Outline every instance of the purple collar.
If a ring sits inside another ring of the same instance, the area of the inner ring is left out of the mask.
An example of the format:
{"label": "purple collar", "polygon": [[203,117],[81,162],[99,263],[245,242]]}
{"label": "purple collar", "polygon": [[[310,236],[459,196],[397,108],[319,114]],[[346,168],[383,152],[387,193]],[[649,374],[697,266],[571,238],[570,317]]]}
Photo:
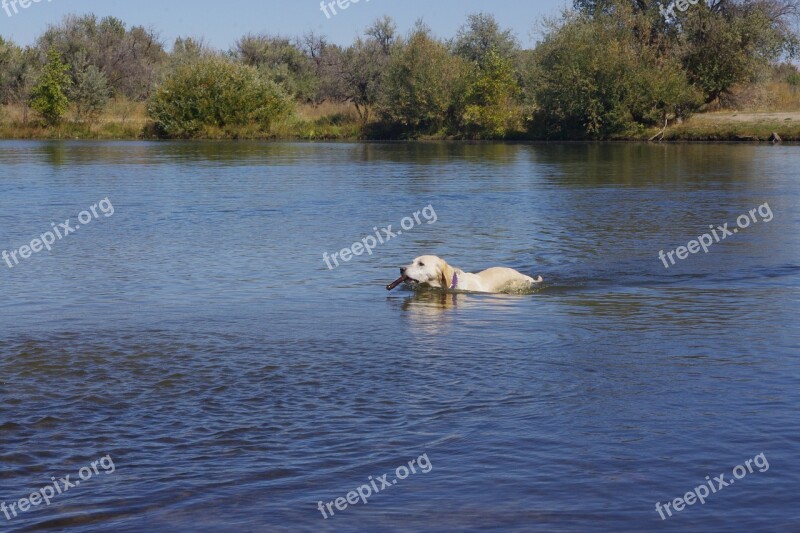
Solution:
{"label": "purple collar", "polygon": [[452,289],[456,289],[458,284],[458,278],[457,273],[454,272],[450,288],[452,291]]}

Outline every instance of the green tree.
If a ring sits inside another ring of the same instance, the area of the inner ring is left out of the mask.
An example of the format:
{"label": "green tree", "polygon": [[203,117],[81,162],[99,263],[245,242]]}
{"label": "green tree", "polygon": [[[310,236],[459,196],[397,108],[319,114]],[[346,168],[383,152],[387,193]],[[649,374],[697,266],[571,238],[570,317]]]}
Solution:
{"label": "green tree", "polygon": [[218,55],[203,39],[197,39],[190,37],[185,38],[179,37],[175,41],[170,55],[170,59],[168,67],[174,70],[183,64]]}
{"label": "green tree", "polygon": [[28,117],[30,94],[35,81],[38,77],[41,66],[38,60],[38,54],[29,47],[22,49],[12,43],[6,42],[0,46],[0,103],[21,106],[23,113],[23,122],[28,123]]}
{"label": "green tree", "polygon": [[[618,8],[621,2],[618,0],[574,0],[573,4],[576,9],[584,13],[594,16],[602,14],[611,14]],[[657,7],[661,4],[660,0],[634,0],[626,2],[634,11],[644,12]],[[669,2],[665,2],[667,5]]]}
{"label": "green tree", "polygon": [[366,30],[366,34],[378,44],[386,55],[390,54],[393,47],[397,41],[397,30],[396,25],[391,17],[385,15],[384,17],[378,19]]}
{"label": "green tree", "polygon": [[489,55],[493,54],[502,58],[510,58],[515,54],[519,47],[518,43],[511,30],[501,30],[496,20],[492,15],[484,13],[470,15],[466,24],[459,29],[455,38],[451,44],[454,53],[468,61],[482,64]]}
{"label": "green tree", "polygon": [[469,135],[476,137],[503,138],[516,129],[521,129],[521,109],[516,100],[521,91],[511,59],[501,57],[496,51],[490,50],[486,54],[480,67],[476,65],[470,74],[465,92],[463,117],[464,125]]}
{"label": "green tree", "polygon": [[218,57],[207,57],[182,66],[168,75],[149,103],[148,110],[161,134],[168,137],[193,137],[201,134],[209,128],[222,128],[249,126],[255,127],[260,131],[266,131],[275,119],[288,115],[293,109],[291,100],[275,83],[264,78],[255,67],[243,65]]}
{"label": "green tree", "polygon": [[384,87],[384,82],[392,51],[397,43],[395,35],[396,28],[391,18],[386,17],[375,21],[366,31],[364,37],[358,37],[355,43],[345,49],[337,48],[329,49],[328,58],[331,77],[326,91],[337,100],[351,102],[355,107],[363,124],[368,123],[372,117],[373,109],[378,103]]}
{"label": "green tree", "polygon": [[[101,19],[92,14],[82,16],[68,15],[61,23],[50,26],[42,36],[38,38],[36,47],[42,52],[54,47],[59,51],[67,64],[74,65],[77,54],[86,54],[89,63],[96,66],[104,75],[115,96],[123,96],[136,101],[143,101],[150,95],[157,81],[158,68],[166,61],[166,53],[156,33],[141,26],[135,26],[128,29],[123,21],[114,17],[105,17]],[[74,79],[76,72],[70,72]]]}
{"label": "green tree", "polygon": [[290,94],[301,101],[312,101],[316,93],[318,80],[314,75],[314,65],[312,59],[303,52],[301,45],[288,38],[263,34],[259,35],[249,34],[237,42],[234,53],[244,64],[256,67]]}
{"label": "green tree", "polygon": [[0,104],[7,103],[7,92],[10,85],[12,76],[11,71],[19,50],[13,43],[7,41],[0,37]]}
{"label": "green tree", "polygon": [[703,102],[709,103],[728,93],[733,86],[742,83],[754,83],[765,79],[775,61],[784,56],[793,57],[799,46],[795,23],[800,7],[798,0],[707,0],[689,4],[686,10],[673,9],[669,16],[665,16],[667,3],[660,0],[574,0],[575,8],[582,14],[592,19],[601,19],[633,12],[639,16],[637,20],[647,22],[630,28],[641,44],[660,47],[659,53],[681,62],[692,84],[703,93]]}
{"label": "green tree", "polygon": [[414,136],[441,133],[454,122],[455,106],[455,96],[460,91],[459,87],[467,70],[466,61],[450,54],[447,46],[432,36],[428,28],[418,24],[407,41],[398,46],[394,51],[388,67],[382,101],[382,115],[385,121],[402,132],[406,136]]}
{"label": "green tree", "polygon": [[108,103],[110,95],[110,90],[106,77],[97,66],[89,64],[86,54],[78,54],[75,59],[76,63],[73,67],[74,79],[69,95],[76,108],[77,120],[90,123],[95,122]]}
{"label": "green tree", "polygon": [[592,16],[582,13],[570,13],[564,20],[554,22],[537,48],[534,70],[529,74],[537,112],[533,127],[538,135],[561,137],[607,137],[643,126],[662,125],[665,120],[686,116],[699,105],[698,93],[690,84],[682,65],[675,57],[663,53],[660,43],[639,39],[643,35],[652,35],[652,20],[648,15],[630,7],[620,6],[614,13],[599,12]]}
{"label": "green tree", "polygon": [[51,48],[47,55],[47,61],[43,73],[38,82],[32,89],[30,103],[31,107],[41,115],[49,125],[54,125],[60,122],[69,107],[69,100],[66,94],[72,84],[68,73],[69,67],[63,63],[61,55],[55,48]]}
{"label": "green tree", "polygon": [[785,55],[792,56],[797,48],[797,35],[789,23],[789,16],[781,8],[786,3],[779,0],[762,2],[724,3],[709,6],[701,3],[681,15],[678,22],[680,31],[676,48],[693,84],[703,92],[705,102],[709,103],[728,93],[733,86],[739,83],[754,83],[765,80],[776,61]]}

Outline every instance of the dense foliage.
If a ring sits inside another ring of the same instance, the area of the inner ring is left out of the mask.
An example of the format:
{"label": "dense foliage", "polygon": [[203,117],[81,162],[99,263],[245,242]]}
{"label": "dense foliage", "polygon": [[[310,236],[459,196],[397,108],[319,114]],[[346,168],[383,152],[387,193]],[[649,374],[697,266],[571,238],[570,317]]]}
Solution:
{"label": "dense foliage", "polygon": [[66,93],[70,87],[70,79],[67,74],[68,66],[63,63],[59,52],[51,48],[47,55],[47,62],[37,84],[32,88],[30,96],[30,106],[42,116],[48,125],[54,125],[61,121],[69,106],[69,101]]}
{"label": "dense foliage", "polygon": [[652,21],[647,17],[624,7],[612,13],[599,12],[594,18],[576,14],[570,19],[555,26],[536,50],[535,75],[531,83],[538,116],[537,125],[545,136],[568,137],[603,137],[622,132],[631,127],[662,124],[670,118],[683,118],[700,104],[701,96],[698,90],[690,84],[687,73],[676,58],[660,53],[659,39],[644,41],[636,36],[652,33]]}
{"label": "dense foliage", "polygon": [[208,57],[182,65],[168,75],[151,99],[149,110],[159,132],[170,137],[191,137],[214,128],[224,131],[228,128],[253,125],[262,131],[267,129],[272,121],[289,113],[292,107],[292,102],[275,83],[259,75],[256,68],[231,61],[224,58]]}
{"label": "dense foliage", "polygon": [[230,51],[218,51],[192,38],[179,38],[168,53],[153,29],[129,27],[114,17],[70,16],[47,30],[32,47],[22,48],[0,37],[0,104],[15,106],[36,111],[38,117],[52,126],[66,115],[79,123],[94,124],[113,98],[117,110],[126,107],[125,102],[146,102],[157,133],[170,137],[263,133],[292,114],[295,105],[312,106],[330,103],[353,105],[353,124],[366,136],[405,138],[428,136],[460,138],[607,138],[673,123],[716,103],[730,100],[731,93],[744,84],[755,84],[778,72],[787,83],[798,84],[798,69],[789,63],[799,47],[795,25],[799,0],[704,0],[666,16],[659,0],[574,0],[574,7],[544,24],[540,39],[532,49],[523,49],[514,35],[488,14],[472,14],[451,40],[441,40],[420,22],[404,36],[387,16],[378,20],[347,46],[333,44],[313,32],[297,38],[252,33],[242,37]]}

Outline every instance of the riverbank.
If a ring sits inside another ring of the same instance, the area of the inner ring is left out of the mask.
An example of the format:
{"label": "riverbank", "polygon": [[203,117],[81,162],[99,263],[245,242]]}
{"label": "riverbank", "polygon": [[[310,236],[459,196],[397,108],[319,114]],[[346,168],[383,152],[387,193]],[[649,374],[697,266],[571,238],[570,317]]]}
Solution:
{"label": "riverbank", "polygon": [[[112,102],[106,111],[92,124],[67,119],[57,126],[49,127],[43,126],[30,114],[26,117],[24,109],[18,106],[0,106],[0,139],[11,140],[61,140],[65,139],[88,140],[136,140],[159,139],[153,121],[148,117],[146,104],[123,101]],[[354,140],[363,138],[361,126],[355,108],[346,104],[323,104],[318,106],[299,106],[297,112],[285,120],[274,123],[268,131],[259,131],[250,127],[231,129],[209,129],[198,139],[217,140],[252,139],[277,140]]]}
{"label": "riverbank", "polygon": [[[30,117],[25,117],[22,109],[11,106],[0,106],[0,139],[9,140],[145,140],[158,138],[152,122],[147,116],[145,104],[124,102],[110,104],[108,111],[93,124],[66,121],[55,127],[45,127]],[[695,115],[683,123],[669,126],[658,139],[667,142],[712,142],[716,141],[735,142],[769,142],[775,132],[784,141],[800,141],[800,112],[794,111],[781,112],[777,111],[760,112],[718,111]],[[209,140],[238,139],[287,140],[381,140],[365,132],[355,109],[348,104],[324,104],[319,106],[301,106],[293,117],[272,125],[269,131],[258,131],[245,129],[208,131],[202,138]],[[612,140],[625,141],[647,141],[661,132],[657,127],[633,135],[616,137]],[[548,140],[534,137],[521,137],[521,139],[535,141]]]}
{"label": "riverbank", "polygon": [[667,128],[662,139],[668,141],[738,141],[743,142],[770,141],[775,133],[784,141],[800,141],[800,112],[766,112],[754,113],[746,112],[727,111],[699,114],[682,124]]}

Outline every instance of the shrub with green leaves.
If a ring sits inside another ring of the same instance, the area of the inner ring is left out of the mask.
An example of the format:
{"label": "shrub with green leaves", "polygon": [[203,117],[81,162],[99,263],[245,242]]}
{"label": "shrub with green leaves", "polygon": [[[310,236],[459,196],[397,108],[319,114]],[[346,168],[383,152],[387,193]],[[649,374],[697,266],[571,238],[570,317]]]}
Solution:
{"label": "shrub with green leaves", "polygon": [[69,107],[69,100],[66,94],[71,85],[71,80],[68,74],[69,67],[63,62],[60,53],[52,47],[47,54],[48,59],[41,77],[31,92],[30,106],[41,115],[49,125],[55,125],[59,123]]}
{"label": "shrub with green leaves", "polygon": [[167,137],[187,138],[199,136],[209,131],[251,127],[265,132],[274,120],[289,115],[293,109],[292,101],[277,85],[261,76],[255,67],[235,63],[221,57],[208,57],[179,67],[169,74],[149,102],[148,111],[160,134]]}
{"label": "shrub with green leaves", "polygon": [[87,56],[80,53],[76,55],[73,67],[74,79],[71,90],[69,94],[71,99],[75,104],[75,108],[78,121],[90,123],[95,122],[108,103],[110,96],[110,89],[106,77],[98,67],[89,63]]}
{"label": "shrub with green leaves", "polygon": [[686,73],[678,59],[661,53],[657,42],[642,41],[637,35],[652,35],[652,19],[629,8],[620,7],[613,14],[599,13],[592,17],[582,13],[574,13],[553,25],[535,51],[535,69],[530,75],[533,96],[538,110],[534,127],[537,134],[552,137],[582,137],[603,138],[626,133],[644,126],[663,125],[666,119],[685,117],[701,103],[701,95],[690,83]]}
{"label": "shrub with green leaves", "polygon": [[521,108],[516,99],[520,92],[520,88],[512,61],[491,50],[486,55],[481,64],[476,64],[468,77],[464,98],[463,126],[472,137],[495,138],[503,138],[519,127],[521,120]]}
{"label": "shrub with green leaves", "polygon": [[314,63],[299,47],[288,38],[263,34],[259,35],[248,34],[237,42],[235,53],[242,63],[258,68],[267,78],[272,80],[282,87],[285,91],[300,101],[313,101],[318,88],[319,80],[315,78],[313,69]]}
{"label": "shrub with green leaves", "polygon": [[453,96],[466,70],[466,62],[462,59],[452,55],[444,44],[432,36],[429,29],[423,26],[417,26],[407,41],[397,46],[393,52],[387,71],[382,102],[382,118],[408,136],[414,136],[440,133],[451,121],[454,108]]}

